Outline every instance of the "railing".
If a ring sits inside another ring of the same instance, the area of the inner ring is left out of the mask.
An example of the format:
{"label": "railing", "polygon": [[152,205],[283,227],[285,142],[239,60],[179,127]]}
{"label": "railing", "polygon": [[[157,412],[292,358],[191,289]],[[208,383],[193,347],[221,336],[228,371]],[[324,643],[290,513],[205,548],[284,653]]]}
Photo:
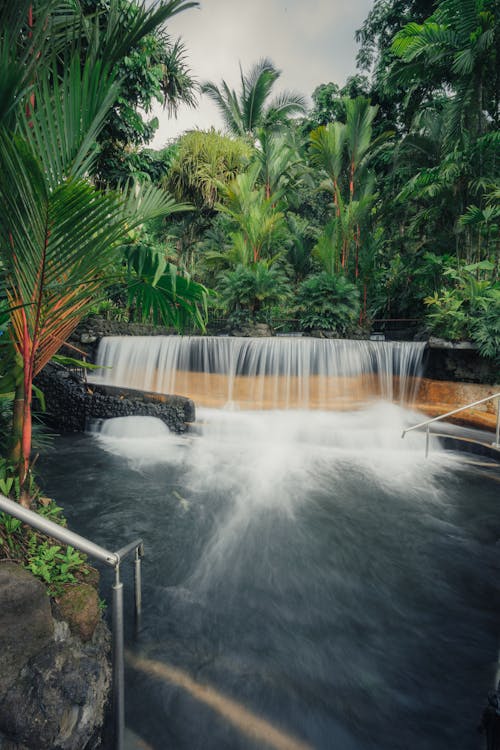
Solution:
{"label": "railing", "polygon": [[124,641],[123,618],[123,584],[120,579],[120,565],[123,559],[132,552],[135,552],[134,564],[135,568],[134,582],[135,598],[135,620],[136,632],[139,628],[142,608],[141,589],[141,560],[144,554],[143,539],[137,539],[115,552],[111,552],[83,537],[47,519],[0,494],[0,509],[41,532],[65,544],[70,545],[99,561],[113,568],[115,572],[115,578],[112,590],[112,641],[113,645],[112,658],[112,675],[114,734],[114,750],[124,750],[125,719],[124,698]]}
{"label": "railing", "polygon": [[429,419],[404,430],[401,435],[403,439],[408,432],[426,427],[426,434],[425,457],[428,457],[429,450],[430,432],[429,425],[435,422],[440,421],[446,418],[481,404],[497,399],[496,412],[496,439],[491,445],[495,448],[500,449],[500,392],[468,404],[434,418]]}

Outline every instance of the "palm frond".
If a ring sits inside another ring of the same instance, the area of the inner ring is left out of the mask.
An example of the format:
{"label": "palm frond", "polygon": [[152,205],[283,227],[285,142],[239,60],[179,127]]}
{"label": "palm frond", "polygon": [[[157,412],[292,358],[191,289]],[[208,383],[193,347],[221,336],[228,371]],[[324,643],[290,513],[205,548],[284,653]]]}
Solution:
{"label": "palm frond", "polygon": [[201,93],[207,95],[216,105],[228,131],[236,135],[241,135],[243,129],[242,118],[236,93],[231,89],[223,79],[221,86],[224,93],[212,82],[204,82],[201,86]]}
{"label": "palm frond", "polygon": [[175,265],[165,262],[165,257],[149,248],[132,248],[127,255],[130,273],[128,292],[129,305],[134,308],[140,320],[170,325],[181,331],[187,323],[194,323],[204,331],[206,321],[208,289],[187,277],[180,275]]}
{"label": "palm frond", "polygon": [[[174,16],[188,9],[198,7],[199,3],[186,0],[158,0],[152,4],[142,1],[140,5],[132,6],[125,6],[118,0],[110,0],[106,29],[104,36],[100,29],[98,17],[89,28],[90,40],[90,51],[92,56],[107,60],[110,65],[119,61],[146,36],[151,33]],[[132,13],[126,11],[132,9]]]}
{"label": "palm frond", "polygon": [[344,152],[346,133],[346,126],[342,123],[337,122],[319,127],[310,133],[310,154],[313,165],[324,170],[334,183],[338,179],[342,169],[344,161]]}
{"label": "palm frond", "polygon": [[252,132],[258,124],[262,121],[264,108],[265,103],[269,96],[273,86],[280,74],[269,59],[262,59],[253,67],[248,75],[242,78],[241,108],[243,121],[247,132]]}
{"label": "palm frond", "polygon": [[178,203],[175,198],[164,190],[151,183],[133,183],[124,187],[123,216],[128,228],[132,229],[153,219],[191,210],[192,206],[186,203]]}
{"label": "palm frond", "polygon": [[272,122],[284,122],[292,115],[302,114],[306,111],[307,105],[306,99],[302,94],[292,91],[286,90],[282,92],[271,101],[266,109],[266,120]]}
{"label": "palm frond", "polygon": [[119,88],[113,71],[107,63],[87,59],[82,66],[80,53],[76,51],[66,63],[62,75],[58,74],[59,62],[55,59],[42,73],[34,89],[36,105],[29,118],[23,118],[21,122],[22,133],[34,152],[38,154],[44,166],[50,187],[54,188],[67,177],[82,177],[89,171],[97,154],[96,138],[103,126],[106,118],[118,95]]}

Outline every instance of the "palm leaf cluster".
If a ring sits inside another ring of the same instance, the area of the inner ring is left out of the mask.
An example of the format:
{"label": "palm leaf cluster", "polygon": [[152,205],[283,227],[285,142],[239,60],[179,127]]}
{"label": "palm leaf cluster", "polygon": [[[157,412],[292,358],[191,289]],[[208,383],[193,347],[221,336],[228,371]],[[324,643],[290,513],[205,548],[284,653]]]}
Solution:
{"label": "palm leaf cluster", "polygon": [[[162,20],[190,5],[176,0],[150,10],[140,7],[125,31],[119,1],[112,0],[109,9],[117,22],[102,35],[97,20],[84,20],[76,7],[72,15],[66,3],[53,0],[38,0],[31,15],[31,5],[21,2],[17,13],[5,3],[0,7],[0,62],[6,66],[6,76],[0,75],[0,251],[2,281],[11,310],[11,335],[15,349],[23,364],[22,394],[17,398],[23,409],[16,428],[23,439],[17,447],[17,457],[22,457],[22,482],[27,476],[31,439],[31,381],[70,334],[104,285],[106,269],[121,245],[125,243],[131,230],[150,218],[172,212],[174,203],[161,189],[134,185],[122,193],[100,192],[88,179],[97,158],[96,139],[120,91],[116,64],[124,53]],[[66,31],[59,45],[46,48],[47,28],[63,28],[62,17]]]}
{"label": "palm leaf cluster", "polygon": [[445,92],[452,85],[453,95],[446,100],[446,142],[449,147],[460,140],[464,130],[478,135],[485,131],[484,113],[487,108],[488,84],[498,79],[498,61],[491,51],[498,50],[498,6],[495,0],[442,0],[433,15],[421,24],[409,23],[394,38],[392,49],[398,60],[389,72],[388,82],[406,86],[409,98],[425,78],[427,70],[431,69]]}
{"label": "palm leaf cluster", "polygon": [[240,80],[241,84],[239,93],[230,87],[224,79],[219,86],[212,82],[203,83],[201,89],[216,105],[223,119],[224,124],[228,132],[234,135],[255,138],[258,127],[268,127],[285,123],[291,116],[305,112],[305,98],[296,92],[288,91],[282,92],[270,101],[272,90],[281,73],[268,58],[263,58],[253,66],[246,75],[240,67]]}

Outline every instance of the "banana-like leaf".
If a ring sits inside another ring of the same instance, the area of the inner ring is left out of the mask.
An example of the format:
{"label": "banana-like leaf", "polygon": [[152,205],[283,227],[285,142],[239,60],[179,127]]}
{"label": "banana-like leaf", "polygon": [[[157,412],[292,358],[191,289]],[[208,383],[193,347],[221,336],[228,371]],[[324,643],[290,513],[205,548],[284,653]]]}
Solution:
{"label": "banana-like leaf", "polygon": [[[205,287],[180,274],[173,264],[167,264],[161,254],[149,248],[140,247],[131,249],[128,256],[130,275],[128,295],[130,306],[134,308],[141,321],[170,325],[180,330],[188,323],[194,323],[204,330],[207,312],[207,299],[209,292]],[[158,274],[159,268],[166,270],[162,273]]]}

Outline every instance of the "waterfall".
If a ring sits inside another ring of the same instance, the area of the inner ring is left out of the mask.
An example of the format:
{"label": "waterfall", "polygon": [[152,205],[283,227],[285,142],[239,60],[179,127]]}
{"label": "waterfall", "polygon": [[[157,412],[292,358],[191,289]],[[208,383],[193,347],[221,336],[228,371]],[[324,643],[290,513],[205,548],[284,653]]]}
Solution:
{"label": "waterfall", "polygon": [[[438,437],[431,437],[431,454],[425,459],[425,434],[413,431],[401,440],[402,429],[423,419],[396,400],[410,403],[422,364],[424,344],[310,339],[187,338],[104,338],[99,348],[99,378],[106,383],[191,396],[196,404],[197,422],[179,436],[153,417],[133,416],[104,420],[92,435],[60,436],[56,451],[42,455],[45,492],[63,498],[72,525],[107,548],[124,544],[140,533],[147,550],[141,638],[128,644],[127,702],[133,728],[155,747],[170,747],[174,736],[176,750],[267,747],[269,737],[280,737],[274,747],[355,750],[395,750],[421,748],[464,750],[473,746],[480,698],[494,675],[498,642],[497,520],[498,486],[476,467],[471,473],[460,455],[439,451]],[[262,742],[252,729],[266,726]],[[276,410],[247,407],[277,406]]]}
{"label": "waterfall", "polygon": [[411,404],[421,371],[425,343],[322,339],[291,337],[262,338],[157,336],[153,337],[107,337],[101,340],[96,361],[100,368],[93,377],[94,382],[191,397],[199,406],[218,407],[232,405],[242,408],[296,408],[351,409],[375,398]]}

